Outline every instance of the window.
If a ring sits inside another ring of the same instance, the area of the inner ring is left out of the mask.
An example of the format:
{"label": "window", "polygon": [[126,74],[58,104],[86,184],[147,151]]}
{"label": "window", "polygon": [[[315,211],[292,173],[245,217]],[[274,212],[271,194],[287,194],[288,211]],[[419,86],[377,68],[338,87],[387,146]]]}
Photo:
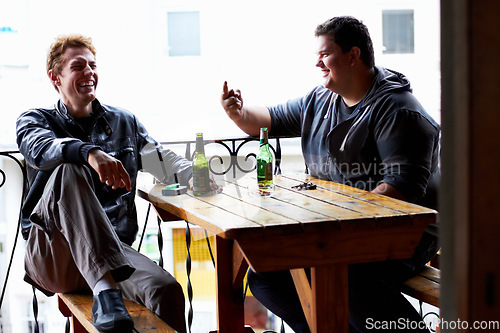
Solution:
{"label": "window", "polygon": [[407,53],[414,53],[414,15],[413,10],[385,10],[382,12],[383,18],[383,36],[384,54]]}
{"label": "window", "polygon": [[199,56],[201,52],[200,41],[200,16],[198,11],[187,11],[183,12],[167,12],[168,46],[168,52],[169,56]]}

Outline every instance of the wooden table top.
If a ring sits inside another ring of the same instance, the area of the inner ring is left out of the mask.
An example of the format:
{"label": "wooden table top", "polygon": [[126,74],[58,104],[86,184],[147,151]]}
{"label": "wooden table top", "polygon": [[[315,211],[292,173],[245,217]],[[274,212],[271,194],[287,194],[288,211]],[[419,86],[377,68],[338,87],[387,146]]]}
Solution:
{"label": "wooden table top", "polygon": [[[202,227],[208,231],[221,237],[237,241],[241,246],[259,241],[263,250],[265,249],[264,239],[280,242],[292,235],[299,241],[310,236],[315,248],[305,250],[312,251],[331,240],[319,240],[319,236],[329,236],[360,237],[359,242],[367,242],[363,238],[383,231],[385,237],[402,237],[408,226],[417,227],[423,231],[427,225],[436,222],[437,212],[427,208],[329,181],[325,181],[305,174],[281,175],[274,178],[275,189],[272,197],[260,197],[247,189],[256,187],[255,175],[250,174],[238,179],[224,180],[222,193],[204,197],[196,197],[190,192],[177,196],[162,196],[160,185],[143,186],[139,188],[139,195],[164,210],[182,219]],[[296,190],[291,187],[309,180],[318,187],[314,190]],[[387,258],[387,250],[380,249],[381,260]],[[417,237],[411,246],[416,247]],[[378,260],[375,253],[371,260]],[[356,258],[348,258],[352,262],[356,262]],[[399,253],[393,257],[402,257]]]}
{"label": "wooden table top", "polygon": [[[248,188],[256,186],[255,176],[248,175],[240,179],[224,180],[222,193],[204,197],[196,197],[190,192],[177,196],[165,196],[161,194],[162,185],[143,186],[139,188],[139,195],[182,219],[201,226],[214,233],[225,238],[237,238],[238,234],[244,234],[248,237],[260,236],[274,232],[283,232],[292,231],[297,228],[306,231],[311,228],[324,228],[327,220],[330,228],[348,228],[354,221],[358,229],[361,221],[365,221],[374,226],[390,219],[404,220],[408,223],[422,221],[435,222],[437,212],[431,209],[333,182],[323,180],[304,174],[276,175],[274,179],[275,188],[272,197],[262,197],[251,192]],[[291,187],[309,180],[318,187],[314,190],[296,190]]]}

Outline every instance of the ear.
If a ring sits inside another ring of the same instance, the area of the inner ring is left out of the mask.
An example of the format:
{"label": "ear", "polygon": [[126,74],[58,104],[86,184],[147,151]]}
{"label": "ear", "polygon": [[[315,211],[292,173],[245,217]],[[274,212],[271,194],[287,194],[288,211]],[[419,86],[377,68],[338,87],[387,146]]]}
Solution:
{"label": "ear", "polygon": [[58,73],[57,75],[52,69],[48,71],[48,74],[49,78],[51,81],[55,86],[59,86],[60,85],[60,81]]}
{"label": "ear", "polygon": [[353,46],[350,51],[349,50],[351,64],[354,65],[356,62],[361,61],[361,51],[359,47],[355,46]]}

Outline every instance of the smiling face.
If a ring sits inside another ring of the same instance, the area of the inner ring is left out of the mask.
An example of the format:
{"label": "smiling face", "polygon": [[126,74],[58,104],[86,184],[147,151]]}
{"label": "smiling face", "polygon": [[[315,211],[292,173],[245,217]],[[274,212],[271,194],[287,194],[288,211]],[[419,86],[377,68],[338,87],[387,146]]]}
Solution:
{"label": "smiling face", "polygon": [[327,35],[322,35],[317,37],[317,48],[318,60],[316,64],[316,67],[320,68],[323,74],[324,82],[324,86],[328,89],[342,95],[349,86],[350,73],[353,62],[351,51],[344,53],[339,45],[335,42],[331,36]]}
{"label": "smiling face", "polygon": [[93,53],[86,47],[68,47],[64,53],[64,60],[59,75],[52,69],[48,73],[51,80],[57,88],[63,102],[66,106],[70,114],[74,117],[81,117],[88,116],[92,110],[92,102],[96,97],[96,88],[98,81],[98,76],[95,57]]}

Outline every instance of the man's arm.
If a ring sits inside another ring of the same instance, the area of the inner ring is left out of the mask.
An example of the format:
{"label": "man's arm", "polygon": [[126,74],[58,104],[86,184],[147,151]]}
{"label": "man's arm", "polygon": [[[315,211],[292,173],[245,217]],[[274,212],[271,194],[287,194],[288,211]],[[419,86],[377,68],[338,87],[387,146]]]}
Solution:
{"label": "man's arm", "polygon": [[267,108],[260,106],[253,106],[249,107],[243,106],[243,101],[240,90],[233,91],[233,89],[229,90],[227,82],[224,82],[222,95],[221,96],[221,104],[229,117],[234,121],[236,125],[249,135],[258,135],[260,132],[260,128],[265,127],[271,132],[271,117]]}
{"label": "man's arm", "polygon": [[79,139],[70,136],[64,137],[55,133],[53,128],[45,113],[35,108],[25,112],[18,117],[16,124],[17,143],[20,151],[25,158],[27,163],[33,168],[39,170],[52,170],[59,165],[63,163],[69,163],[82,164],[87,162],[87,155],[90,150],[96,148],[94,144],[87,142],[83,142]]}
{"label": "man's arm", "polygon": [[391,197],[397,199],[405,201],[408,201],[403,194],[402,194],[393,186],[386,183],[381,183],[381,184],[376,187],[376,188],[371,191],[374,193],[379,194]]}
{"label": "man's arm", "polygon": [[131,189],[131,182],[130,177],[123,165],[122,162],[102,151],[101,149],[96,148],[89,151],[88,160],[89,165],[98,173],[100,181],[113,188],[114,189],[125,187],[129,192]]}

